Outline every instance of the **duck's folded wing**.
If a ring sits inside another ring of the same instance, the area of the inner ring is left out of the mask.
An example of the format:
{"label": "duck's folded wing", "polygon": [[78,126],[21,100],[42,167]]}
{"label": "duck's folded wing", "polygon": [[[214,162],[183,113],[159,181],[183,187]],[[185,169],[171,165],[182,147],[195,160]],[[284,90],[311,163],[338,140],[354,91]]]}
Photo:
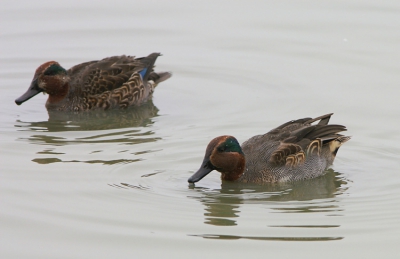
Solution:
{"label": "duck's folded wing", "polygon": [[[331,114],[327,114],[314,119],[310,119],[306,118],[284,124],[276,129],[280,129],[280,134],[276,135],[276,141],[279,141],[279,144],[270,156],[269,162],[273,165],[280,166],[284,165],[292,167],[295,167],[304,163],[308,156],[317,155],[320,157],[323,145],[328,143],[341,137],[342,135],[338,134],[339,132],[346,131],[346,127],[341,125],[328,124]],[[310,124],[314,122],[320,120],[318,124],[314,125]]]}
{"label": "duck's folded wing", "polygon": [[300,145],[295,144],[291,143],[281,143],[278,147],[271,155],[269,162],[274,165],[277,166],[281,166],[285,165],[291,167],[295,167],[304,163],[306,158],[305,152],[303,150]]}
{"label": "duck's folded wing", "polygon": [[104,60],[86,62],[75,66],[68,70],[70,77],[75,81],[71,82],[71,86],[79,86],[79,91],[82,91],[90,95],[94,95],[101,94],[107,91],[111,91],[120,87],[126,83],[131,83],[130,81],[132,76],[141,72],[144,71],[143,76],[144,79],[153,73],[153,67],[155,60],[160,54],[158,53],[154,53],[146,57],[140,58],[136,58],[133,56],[115,56],[103,59]]}

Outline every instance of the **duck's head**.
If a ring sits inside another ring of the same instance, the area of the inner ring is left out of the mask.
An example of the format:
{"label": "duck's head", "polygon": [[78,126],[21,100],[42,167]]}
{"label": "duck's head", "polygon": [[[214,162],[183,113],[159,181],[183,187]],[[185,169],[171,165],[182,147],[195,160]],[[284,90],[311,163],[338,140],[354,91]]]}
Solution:
{"label": "duck's head", "polygon": [[45,63],[38,67],[36,71],[33,79],[30,86],[26,92],[21,96],[15,100],[16,104],[19,105],[28,100],[41,92],[49,93],[50,97],[64,96],[68,90],[67,85],[68,80],[67,71],[63,68],[56,61],[50,61]]}
{"label": "duck's head", "polygon": [[206,150],[204,159],[199,170],[188,179],[188,183],[194,183],[199,181],[209,173],[214,170],[221,172],[221,179],[223,180],[234,181],[238,179],[244,171],[245,163],[245,159],[244,154],[237,140],[232,136],[221,136],[213,139],[208,145]]}

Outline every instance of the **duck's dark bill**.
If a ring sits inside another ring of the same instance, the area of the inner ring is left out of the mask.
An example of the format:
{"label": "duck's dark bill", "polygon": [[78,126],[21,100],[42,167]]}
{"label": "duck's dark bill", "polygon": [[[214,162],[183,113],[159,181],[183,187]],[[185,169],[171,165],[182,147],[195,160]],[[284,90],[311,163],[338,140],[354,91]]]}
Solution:
{"label": "duck's dark bill", "polygon": [[15,102],[17,105],[21,105],[22,103],[26,101],[43,91],[44,90],[40,89],[37,83],[37,80],[33,80],[28,90],[21,96],[15,100]]}
{"label": "duck's dark bill", "polygon": [[216,168],[212,167],[214,166],[210,166],[210,162],[208,160],[204,160],[199,170],[191,176],[188,180],[189,183],[194,183],[199,181]]}

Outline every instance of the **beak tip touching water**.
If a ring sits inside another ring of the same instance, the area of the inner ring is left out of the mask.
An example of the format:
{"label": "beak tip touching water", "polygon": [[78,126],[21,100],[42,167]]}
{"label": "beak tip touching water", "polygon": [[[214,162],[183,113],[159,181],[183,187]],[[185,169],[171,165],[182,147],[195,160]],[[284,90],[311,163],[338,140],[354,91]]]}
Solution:
{"label": "beak tip touching water", "polygon": [[188,177],[188,183],[193,184],[199,180],[192,178],[194,177],[190,177],[189,179]]}
{"label": "beak tip touching water", "polygon": [[213,169],[207,167],[202,165],[202,167],[188,179],[188,182],[192,184],[193,184],[199,181],[212,171]]}

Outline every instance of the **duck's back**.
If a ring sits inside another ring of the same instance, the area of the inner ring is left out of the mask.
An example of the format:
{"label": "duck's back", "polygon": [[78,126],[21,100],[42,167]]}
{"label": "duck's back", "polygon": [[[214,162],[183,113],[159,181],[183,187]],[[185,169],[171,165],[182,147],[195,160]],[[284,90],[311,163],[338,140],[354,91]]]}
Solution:
{"label": "duck's back", "polygon": [[160,54],[154,53],[146,57],[140,58],[136,58],[133,56],[115,56],[96,61],[92,61],[83,63],[70,68],[67,72],[70,79],[68,96],[63,103],[57,104],[56,110],[72,110],[74,111],[96,109],[106,109],[118,107],[123,108],[130,106],[137,106],[151,99],[154,88],[158,83],[168,78],[172,75],[168,72],[160,73],[154,73],[153,68],[155,61]]}
{"label": "duck's back", "polygon": [[[246,163],[245,171],[239,180],[242,182],[252,182],[259,183],[292,181],[304,179],[313,178],[323,174],[325,169],[331,165],[335,157],[338,147],[350,138],[343,136],[337,133],[346,130],[346,127],[339,125],[327,125],[332,114],[327,114],[314,119],[310,118],[306,118],[290,121],[274,129],[263,135],[258,135],[251,138],[242,144],[242,149],[245,155]],[[315,125],[310,125],[314,122],[319,120],[319,123]]]}
{"label": "duck's back", "polygon": [[[92,95],[100,94],[106,91],[111,91],[121,87],[124,83],[128,81],[132,74],[137,73],[145,68],[149,65],[149,59],[145,58],[141,58],[135,59],[135,57],[122,55],[123,56],[114,56],[99,60],[87,62],[77,65],[69,69],[68,73],[71,79],[70,84],[74,91],[80,91]],[[153,70],[151,67],[149,73]]]}

